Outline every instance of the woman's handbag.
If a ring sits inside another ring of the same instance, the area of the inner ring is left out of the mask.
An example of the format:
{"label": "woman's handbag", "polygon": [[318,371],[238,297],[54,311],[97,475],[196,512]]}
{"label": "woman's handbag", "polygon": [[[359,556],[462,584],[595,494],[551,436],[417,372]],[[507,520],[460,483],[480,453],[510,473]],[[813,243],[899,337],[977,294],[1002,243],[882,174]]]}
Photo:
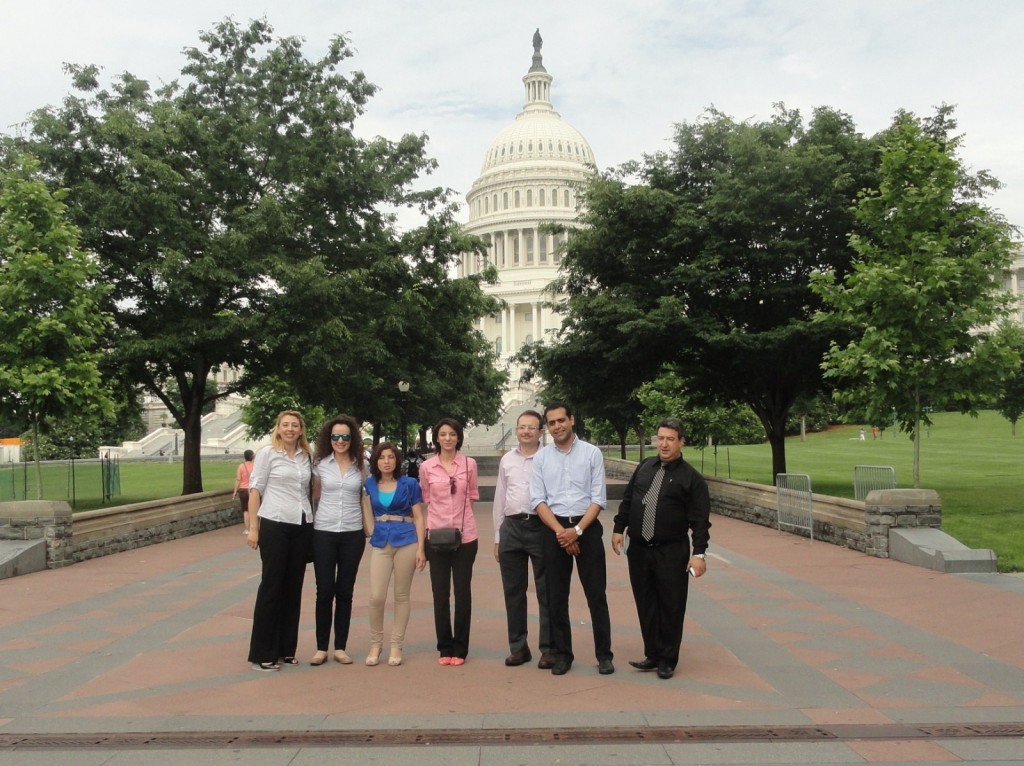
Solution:
{"label": "woman's handbag", "polygon": [[375,527],[375,520],[371,501],[368,492],[363,487],[361,497],[361,505],[363,524],[363,530],[366,537],[368,538],[372,537]]}
{"label": "woman's handbag", "polygon": [[427,541],[433,551],[439,553],[449,553],[457,551],[461,543],[461,530],[457,528],[441,528],[428,530]]}

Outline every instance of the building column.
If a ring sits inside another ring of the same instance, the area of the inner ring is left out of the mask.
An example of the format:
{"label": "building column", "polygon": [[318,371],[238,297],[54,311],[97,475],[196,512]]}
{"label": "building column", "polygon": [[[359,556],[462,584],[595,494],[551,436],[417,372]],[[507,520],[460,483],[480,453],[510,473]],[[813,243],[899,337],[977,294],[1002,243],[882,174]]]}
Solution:
{"label": "building column", "polygon": [[508,355],[509,351],[510,337],[510,318],[511,306],[507,304],[502,310],[502,356]]}
{"label": "building column", "polygon": [[510,355],[516,352],[518,348],[515,330],[516,304],[511,303],[508,305],[509,319],[508,325],[509,331],[509,344],[505,353]]}

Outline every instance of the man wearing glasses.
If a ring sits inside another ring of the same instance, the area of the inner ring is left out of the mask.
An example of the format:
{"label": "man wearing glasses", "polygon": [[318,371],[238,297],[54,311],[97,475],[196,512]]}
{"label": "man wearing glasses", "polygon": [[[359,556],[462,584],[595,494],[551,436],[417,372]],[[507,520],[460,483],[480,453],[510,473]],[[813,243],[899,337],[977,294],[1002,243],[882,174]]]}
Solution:
{"label": "man wearing glasses", "polygon": [[565,675],[574,661],[569,613],[569,597],[574,560],[590,611],[598,669],[601,675],[614,673],[609,609],[606,594],[606,557],[602,539],[602,527],[597,517],[607,503],[603,456],[596,447],[578,438],[573,430],[575,421],[571,409],[563,402],[555,401],[545,407],[546,426],[553,441],[536,454],[531,482],[531,504],[549,531],[544,536],[544,561],[548,587],[548,602],[552,647],[555,659],[552,669],[553,675]]}
{"label": "man wearing glasses", "polygon": [[542,669],[551,669],[555,663],[551,652],[546,580],[542,549],[547,530],[530,504],[530,487],[534,457],[538,450],[542,431],[542,416],[537,411],[529,410],[519,416],[516,429],[517,447],[503,456],[499,464],[493,507],[493,523],[495,532],[494,555],[500,569],[506,609],[510,655],[504,660],[507,666],[520,666],[532,660],[532,654],[528,644],[527,606],[528,570],[532,562],[540,619],[539,649],[542,653],[537,666]]}

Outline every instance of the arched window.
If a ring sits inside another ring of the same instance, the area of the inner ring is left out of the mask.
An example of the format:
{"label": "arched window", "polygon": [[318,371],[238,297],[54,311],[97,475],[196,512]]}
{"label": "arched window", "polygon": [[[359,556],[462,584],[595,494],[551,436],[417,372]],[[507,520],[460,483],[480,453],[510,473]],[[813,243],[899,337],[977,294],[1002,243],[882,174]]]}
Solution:
{"label": "arched window", "polygon": [[502,336],[497,336],[494,341],[495,352],[499,357],[502,353]]}
{"label": "arched window", "polygon": [[571,207],[570,192],[567,188],[564,192],[564,207]]}
{"label": "arched window", "polygon": [[514,207],[519,209],[520,205],[520,193],[517,189],[514,193]]}
{"label": "arched window", "polygon": [[539,191],[539,198],[538,202],[539,206],[545,206],[545,191],[542,187]]}
{"label": "arched window", "polygon": [[526,201],[527,207],[533,207],[533,199],[532,190],[527,190],[526,195]]}
{"label": "arched window", "polygon": [[509,193],[505,192],[503,194],[503,209],[508,209],[509,205],[509,201],[508,194]]}

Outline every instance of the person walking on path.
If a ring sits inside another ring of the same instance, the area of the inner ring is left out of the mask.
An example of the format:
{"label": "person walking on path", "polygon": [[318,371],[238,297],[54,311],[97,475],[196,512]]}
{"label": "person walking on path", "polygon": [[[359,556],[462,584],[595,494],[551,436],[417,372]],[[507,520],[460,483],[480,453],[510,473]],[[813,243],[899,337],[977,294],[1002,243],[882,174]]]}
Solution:
{"label": "person walking on path", "polygon": [[323,665],[328,657],[332,624],[334,629],[334,660],[342,664],[353,664],[347,648],[351,620],[353,592],[360,562],[366,547],[361,501],[365,470],[360,426],[352,416],[341,413],[323,425],[317,441],[317,458],[313,475],[313,498],[317,500],[313,527],[313,561],[316,584],[315,624],[317,650],[310,661],[313,666]]}
{"label": "person walking on path", "polygon": [[249,516],[248,511],[249,489],[249,481],[253,467],[254,452],[251,450],[245,450],[243,454],[243,462],[236,468],[236,479],[232,498],[238,497],[243,518],[244,534],[248,535],[249,529]]}
{"label": "person walking on path", "polygon": [[555,659],[552,669],[554,675],[566,675],[574,661],[569,613],[569,597],[574,560],[590,611],[599,673],[603,675],[614,673],[610,620],[606,591],[607,579],[606,558],[598,515],[607,505],[603,455],[596,447],[580,439],[574,432],[575,419],[569,405],[557,400],[547,405],[544,414],[548,431],[553,441],[536,454],[531,482],[531,503],[550,533],[544,536],[544,554],[552,648]]}
{"label": "person walking on path", "polygon": [[370,630],[370,649],[365,662],[367,666],[377,666],[382,649],[384,612],[389,584],[394,576],[394,613],[388,662],[390,666],[401,666],[405,635],[410,616],[410,592],[415,570],[421,571],[426,567],[424,515],[420,485],[415,479],[401,475],[401,452],[393,443],[383,442],[375,447],[370,459],[370,476],[366,481],[366,489],[372,509],[374,523],[371,538],[369,626]]}
{"label": "person walking on path", "polygon": [[303,581],[312,540],[312,512],[310,490],[312,470],[311,451],[306,438],[305,424],[299,412],[286,410],[278,414],[270,444],[256,454],[251,478],[249,503],[250,525],[247,543],[251,548],[259,550],[262,564],[262,576],[256,598],[248,659],[254,671],[280,671],[281,663],[297,665],[296,657]]}
{"label": "person walking on path", "polygon": [[667,418],[659,423],[657,431],[658,455],[641,462],[631,476],[613,524],[612,547],[615,554],[621,555],[626,534],[630,538],[627,552],[628,570],[644,644],[645,659],[629,663],[641,671],[657,670],[659,679],[671,678],[678,663],[688,592],[688,576],[701,577],[706,571],[705,553],[709,544],[710,514],[709,489],[702,475],[681,458],[685,437],[680,420]]}
{"label": "person walking on path", "polygon": [[[463,442],[463,425],[453,418],[442,418],[433,428],[437,452],[420,466],[419,479],[423,500],[427,505],[427,540],[426,551],[430,569],[439,665],[462,666],[468,655],[472,610],[471,576],[479,545],[473,502],[479,499],[478,474],[476,461],[459,453]],[[461,530],[461,541],[455,551],[439,551],[430,546],[430,530],[453,529]],[[452,598],[454,592],[454,623],[452,619]]]}
{"label": "person walking on path", "polygon": [[541,654],[537,667],[550,670],[555,662],[551,651],[547,591],[543,554],[543,545],[547,530],[530,503],[530,482],[533,470],[533,460],[539,448],[543,420],[540,413],[529,409],[518,417],[516,431],[518,446],[505,454],[499,463],[493,507],[493,524],[495,532],[494,555],[500,569],[505,603],[510,653],[504,662],[508,666],[518,666],[533,660],[528,641],[527,614],[527,596],[529,568],[532,563],[540,620],[539,647]]}

